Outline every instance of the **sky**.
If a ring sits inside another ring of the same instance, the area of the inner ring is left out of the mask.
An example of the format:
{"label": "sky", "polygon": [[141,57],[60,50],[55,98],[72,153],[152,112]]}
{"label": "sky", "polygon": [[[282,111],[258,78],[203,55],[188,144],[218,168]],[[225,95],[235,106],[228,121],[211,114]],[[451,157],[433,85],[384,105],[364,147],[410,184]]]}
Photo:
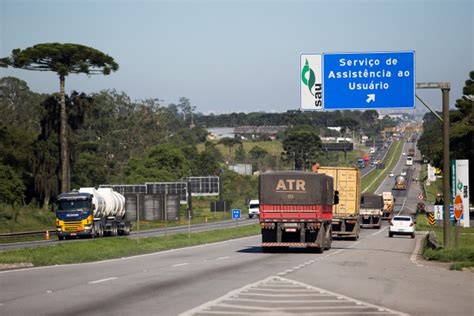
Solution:
{"label": "sky", "polygon": [[[69,75],[66,80],[66,93],[74,90],[91,93],[106,89],[122,90],[134,100],[153,98],[163,100],[162,104],[178,103],[180,97],[187,97],[198,112],[209,113],[250,112],[254,111],[281,112],[300,108],[300,53],[327,53],[401,51],[414,50],[416,54],[416,82],[451,82],[450,106],[462,95],[462,89],[470,71],[474,69],[474,0],[412,0],[396,0],[262,1],[147,1],[73,0],[69,1],[23,0],[0,0],[0,57],[9,56],[14,48],[24,49],[39,43],[75,43],[93,47],[113,57],[120,66],[118,71],[108,76]],[[59,80],[55,73],[0,68],[0,77],[14,76],[26,81],[32,91],[51,94],[59,90]],[[441,90],[417,90],[417,94],[434,108],[441,109]],[[416,108],[424,108],[418,102]]]}

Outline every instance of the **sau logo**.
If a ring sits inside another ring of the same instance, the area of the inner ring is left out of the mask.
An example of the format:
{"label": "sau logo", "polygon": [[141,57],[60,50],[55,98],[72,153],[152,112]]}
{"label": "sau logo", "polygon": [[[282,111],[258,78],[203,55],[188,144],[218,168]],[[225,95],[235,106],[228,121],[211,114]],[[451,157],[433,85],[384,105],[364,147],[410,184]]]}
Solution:
{"label": "sau logo", "polygon": [[301,55],[301,63],[302,67],[301,72],[301,110],[320,110],[323,108],[322,91],[322,78],[321,55]]}

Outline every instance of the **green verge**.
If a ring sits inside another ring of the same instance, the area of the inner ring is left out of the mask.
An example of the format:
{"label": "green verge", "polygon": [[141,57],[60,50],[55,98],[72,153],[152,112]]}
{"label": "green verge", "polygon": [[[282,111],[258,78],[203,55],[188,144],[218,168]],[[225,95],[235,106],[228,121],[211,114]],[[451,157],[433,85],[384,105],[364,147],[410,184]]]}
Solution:
{"label": "green verge", "polygon": [[403,141],[394,141],[390,147],[389,151],[384,161],[385,165],[385,169],[375,169],[364,177],[362,179],[361,183],[361,187],[362,193],[368,192],[373,194],[375,191],[385,178],[395,166],[398,160],[401,155],[403,148]]}
{"label": "green verge", "polygon": [[61,264],[81,263],[111,259],[150,253],[172,249],[233,239],[243,237],[256,235],[260,233],[260,226],[257,224],[245,226],[195,233],[190,234],[190,239],[187,234],[178,234],[166,236],[142,238],[138,240],[126,237],[106,238],[87,240],[80,242],[68,242],[62,243],[52,246],[41,247],[30,249],[13,250],[1,252],[0,260],[0,264],[30,263],[36,266],[41,266]]}
{"label": "green verge", "polygon": [[[449,248],[447,249],[443,248],[435,250],[426,246],[426,241],[422,254],[425,259],[451,263],[450,270],[461,270],[464,268],[474,268],[474,228],[470,227],[468,228],[460,227],[460,236],[458,248]],[[427,223],[426,215],[420,213],[417,217],[416,229],[422,231],[431,231],[435,232],[438,243],[442,245],[444,240],[443,227],[437,226],[432,226]],[[450,233],[450,239],[451,243],[454,243],[454,235],[455,227],[451,226]]]}

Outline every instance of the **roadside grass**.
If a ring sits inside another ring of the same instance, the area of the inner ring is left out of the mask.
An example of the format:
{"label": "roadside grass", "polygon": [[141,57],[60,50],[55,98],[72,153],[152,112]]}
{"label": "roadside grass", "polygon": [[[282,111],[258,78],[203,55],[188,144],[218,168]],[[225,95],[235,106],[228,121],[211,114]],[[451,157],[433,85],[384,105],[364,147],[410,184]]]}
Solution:
{"label": "roadside grass", "polygon": [[13,207],[10,205],[0,204],[0,233],[7,233],[25,231],[33,231],[50,229],[54,229],[55,218],[55,214],[49,210],[42,209],[29,206],[17,206]]}
{"label": "roadside grass", "polygon": [[403,148],[403,141],[394,141],[390,147],[389,151],[384,161],[385,165],[385,169],[375,169],[361,179],[361,189],[362,193],[368,192],[373,194],[377,188],[387,176],[390,172],[395,166],[398,160],[401,155]]}
{"label": "roadside grass", "polygon": [[161,251],[215,242],[256,235],[260,233],[260,225],[253,225],[195,233],[191,233],[189,239],[187,234],[177,234],[165,236],[134,239],[125,237],[90,239],[79,242],[67,242],[52,246],[7,251],[1,252],[0,260],[0,264],[7,264],[30,263],[36,266],[90,262],[124,257]]}
{"label": "roadside grass", "polygon": [[[435,250],[428,247],[426,241],[422,254],[425,259],[451,263],[450,270],[461,270],[464,268],[474,268],[474,228],[470,227],[468,228],[460,227],[460,233],[459,244],[457,248],[443,248]],[[419,214],[417,217],[416,229],[422,231],[433,231],[436,235],[437,242],[441,245],[443,245],[444,234],[443,231],[443,227],[429,225],[425,214]],[[454,245],[454,235],[455,227],[451,226],[450,233],[450,242]]]}

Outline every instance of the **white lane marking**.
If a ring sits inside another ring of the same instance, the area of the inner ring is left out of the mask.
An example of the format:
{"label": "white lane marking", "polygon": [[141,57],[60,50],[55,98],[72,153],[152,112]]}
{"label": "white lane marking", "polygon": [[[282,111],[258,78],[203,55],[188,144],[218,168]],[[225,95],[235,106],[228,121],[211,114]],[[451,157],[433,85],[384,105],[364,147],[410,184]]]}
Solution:
{"label": "white lane marking", "polygon": [[174,267],[178,267],[182,266],[189,265],[189,263],[181,263],[172,265]]}
{"label": "white lane marking", "polygon": [[410,260],[414,265],[415,263],[418,267],[422,267],[424,265],[419,264],[417,260],[418,255],[421,245],[421,241],[422,243],[423,238],[417,238],[416,240],[416,244],[412,254],[410,258]]}
{"label": "white lane marking", "polygon": [[[272,276],[263,280],[250,284],[244,286],[238,289],[233,290],[222,296],[214,300],[207,302],[192,309],[179,314],[182,316],[195,315],[199,313],[214,314],[214,313],[227,314],[233,314],[237,311],[239,315],[247,314],[251,311],[270,312],[285,312],[289,307],[277,307],[270,305],[264,306],[254,306],[238,304],[236,301],[245,302],[249,303],[254,300],[261,301],[254,298],[249,299],[235,298],[252,288],[257,288],[261,285],[271,283],[277,280],[281,282],[298,285],[306,289],[311,289],[313,295],[319,293],[323,293],[328,296],[336,297],[340,303],[342,299],[355,305],[349,306],[344,305],[338,306],[329,306],[325,305],[321,306],[295,307],[291,307],[291,310],[296,310],[302,312],[310,309],[313,314],[318,314],[317,309],[324,309],[326,314],[331,314],[335,312],[339,314],[358,314],[357,309],[372,308],[379,312],[390,313],[406,316],[407,314],[389,309],[381,306],[375,305],[332,292],[328,291],[306,284],[292,280],[276,276]],[[236,308],[241,310],[227,313],[222,310],[212,310],[213,307],[218,308]],[[251,296],[264,296],[260,293],[252,293]],[[309,295],[301,293],[296,294],[299,297]],[[361,314],[371,314],[375,312],[365,311]],[[292,294],[279,294],[287,297]],[[349,308],[353,310],[345,312]],[[334,311],[327,311],[331,309]],[[318,302],[318,300],[312,302]],[[266,302],[271,302],[267,300]]]}
{"label": "white lane marking", "polygon": [[230,256],[225,256],[217,258],[217,260],[222,260],[230,258]]}
{"label": "white lane marking", "polygon": [[111,278],[107,278],[93,281],[87,282],[90,284],[96,284],[105,282],[117,279],[117,277],[109,277]]}
{"label": "white lane marking", "polygon": [[377,235],[385,231],[388,227],[389,226],[386,226],[382,228],[378,231],[374,233],[373,233],[367,237],[372,237]]}
{"label": "white lane marking", "polygon": [[400,215],[403,210],[404,209],[407,198],[406,195],[404,199],[404,200],[400,209],[397,215]]}
{"label": "white lane marking", "polygon": [[199,245],[187,247],[172,249],[167,250],[158,252],[139,255],[116,259],[111,259],[99,261],[83,263],[69,264],[65,264],[46,266],[10,270],[0,271],[0,274],[11,273],[33,270],[48,269],[67,266],[69,267],[73,266],[86,265],[92,265],[112,262],[117,261],[121,261],[134,259],[152,256],[156,256],[164,254],[167,254],[171,252],[183,251],[187,251],[193,249],[228,243],[236,241],[241,241],[241,240],[254,238],[260,236],[260,234],[256,235],[250,236],[218,242]]}

